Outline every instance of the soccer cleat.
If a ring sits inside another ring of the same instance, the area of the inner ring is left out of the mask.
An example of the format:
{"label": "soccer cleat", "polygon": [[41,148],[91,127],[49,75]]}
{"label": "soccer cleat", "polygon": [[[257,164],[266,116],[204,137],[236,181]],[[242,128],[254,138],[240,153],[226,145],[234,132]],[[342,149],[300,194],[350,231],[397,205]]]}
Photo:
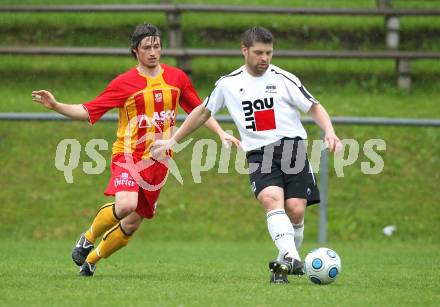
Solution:
{"label": "soccer cleat", "polygon": [[93,276],[96,268],[96,265],[92,263],[85,262],[81,265],[79,273],[80,276],[87,276],[85,277]]}
{"label": "soccer cleat", "polygon": [[269,269],[271,272],[270,284],[271,283],[279,284],[284,283],[289,283],[287,276],[288,272],[288,266],[286,263],[277,261],[272,261],[270,262],[269,263]]}
{"label": "soccer cleat", "polygon": [[72,252],[72,258],[75,263],[79,266],[83,265],[88,255],[92,250],[94,246],[93,243],[88,241],[84,235],[85,234],[82,234],[76,244]]}
{"label": "soccer cleat", "polygon": [[288,257],[283,261],[271,261],[269,264],[269,268],[271,272],[278,274],[300,275],[304,275],[304,265],[301,261]]}
{"label": "soccer cleat", "polygon": [[285,283],[289,283],[287,276],[287,274],[277,273],[273,273],[271,274],[270,283],[280,284]]}
{"label": "soccer cleat", "polygon": [[289,257],[285,257],[285,261],[288,263],[289,269],[289,273],[287,274],[294,275],[305,275],[304,264],[302,261],[295,259],[291,260],[293,259]]}
{"label": "soccer cleat", "polygon": [[286,275],[286,277],[289,272],[289,267],[287,262],[283,261],[270,261],[269,264],[269,269],[272,273],[280,275],[280,274],[285,275]]}

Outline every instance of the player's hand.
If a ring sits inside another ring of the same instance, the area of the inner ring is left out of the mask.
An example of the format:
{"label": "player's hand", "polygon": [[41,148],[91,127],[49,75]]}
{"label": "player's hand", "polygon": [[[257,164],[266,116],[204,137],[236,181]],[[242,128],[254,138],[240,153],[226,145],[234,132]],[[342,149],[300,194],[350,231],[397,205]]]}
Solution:
{"label": "player's hand", "polygon": [[225,146],[225,148],[229,148],[230,144],[233,143],[237,148],[241,147],[241,143],[240,140],[239,140],[233,136],[225,132],[223,132],[220,136],[220,138],[222,142],[223,146]]}
{"label": "player's hand", "polygon": [[331,133],[326,133],[325,136],[324,140],[325,144],[329,151],[333,153],[337,153],[341,151],[343,147],[341,142],[334,132],[329,132]]}
{"label": "player's hand", "polygon": [[167,155],[167,151],[171,149],[176,143],[172,137],[171,139],[165,140],[157,140],[153,142],[150,148],[150,154],[151,152],[153,158],[160,160],[164,159]]}
{"label": "player's hand", "polygon": [[37,91],[33,91],[32,94],[32,100],[37,102],[39,103],[48,109],[52,110],[56,107],[57,102],[53,94],[48,91],[44,90],[39,90]]}

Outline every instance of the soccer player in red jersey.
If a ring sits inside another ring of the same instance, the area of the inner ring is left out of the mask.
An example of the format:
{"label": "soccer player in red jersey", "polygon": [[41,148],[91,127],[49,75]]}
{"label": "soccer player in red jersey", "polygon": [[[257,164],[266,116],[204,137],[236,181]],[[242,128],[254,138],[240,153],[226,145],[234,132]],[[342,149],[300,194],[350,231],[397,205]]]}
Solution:
{"label": "soccer player in red jersey", "polygon": [[[110,83],[100,95],[91,101],[83,104],[65,104],[57,101],[48,90],[32,91],[33,100],[48,108],[73,119],[88,120],[93,126],[109,109],[119,108],[119,116],[117,138],[113,145],[112,152],[111,177],[104,194],[116,197],[113,202],[103,205],[99,210],[89,229],[81,235],[72,253],[72,259],[80,268],[80,276],[93,276],[98,261],[102,258],[106,258],[128,243],[134,233],[139,227],[144,218],[150,219],[155,215],[156,203],[168,172],[167,158],[159,161],[151,158],[149,149],[154,140],[171,138],[175,123],[176,109],[179,104],[187,114],[202,103],[187,75],[180,69],[160,63],[161,47],[160,31],[152,24],[141,24],[136,27],[131,39],[131,52],[138,62],[137,66],[118,76]],[[239,146],[239,141],[223,131],[213,117],[206,122],[207,127],[218,134],[223,144],[231,142]],[[103,235],[102,240],[94,250],[95,241]],[[172,155],[170,150],[167,154]]]}

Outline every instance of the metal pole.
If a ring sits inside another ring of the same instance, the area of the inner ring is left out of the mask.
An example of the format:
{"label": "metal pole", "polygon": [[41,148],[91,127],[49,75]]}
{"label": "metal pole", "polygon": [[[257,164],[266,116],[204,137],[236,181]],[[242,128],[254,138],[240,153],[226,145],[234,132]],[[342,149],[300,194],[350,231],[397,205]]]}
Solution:
{"label": "metal pole", "polygon": [[[318,239],[319,243],[324,244],[327,242],[327,212],[328,190],[328,150],[324,149],[321,153],[320,168],[320,198],[319,221],[319,234]],[[324,139],[324,133],[325,132],[321,131],[321,139]]]}
{"label": "metal pole", "polygon": [[[402,126],[407,127],[440,127],[440,119],[428,118],[414,119],[416,118],[394,118],[372,117],[338,117],[336,116],[331,118],[333,125],[345,125],[390,126],[398,127]],[[0,121],[73,121],[69,118],[54,112],[0,112]],[[118,114],[105,114],[99,121],[118,121]],[[233,122],[232,118],[228,115],[216,115],[215,117],[217,121],[231,123]],[[316,124],[310,117],[305,116],[301,120],[303,124]],[[187,115],[178,114],[176,120],[180,122],[184,121]]]}

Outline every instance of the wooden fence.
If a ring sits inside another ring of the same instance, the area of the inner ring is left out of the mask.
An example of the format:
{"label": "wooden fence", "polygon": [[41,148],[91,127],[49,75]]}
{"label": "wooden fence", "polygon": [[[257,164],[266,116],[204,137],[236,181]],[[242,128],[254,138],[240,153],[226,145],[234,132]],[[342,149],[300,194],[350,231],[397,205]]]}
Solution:
{"label": "wooden fence", "polygon": [[[185,48],[182,44],[182,26],[181,15],[188,12],[240,14],[274,14],[297,15],[372,16],[383,16],[386,35],[385,47],[383,51],[352,51],[348,50],[330,51],[315,51],[275,50],[276,57],[294,58],[325,58],[348,59],[395,59],[398,88],[407,89],[411,88],[411,61],[418,59],[440,59],[440,51],[399,51],[400,35],[400,16],[440,16],[440,9],[392,9],[390,0],[377,0],[378,8],[303,8],[281,7],[251,6],[207,5],[179,4],[111,5],[60,5],[0,6],[0,12],[20,13],[27,12],[37,13],[68,12],[74,13],[85,12],[112,12],[116,13],[131,12],[161,12],[167,15],[170,48],[163,51],[163,55],[174,57],[178,60],[178,65],[186,71],[191,71],[191,59],[195,57],[237,57],[241,56],[240,50],[210,49],[193,49]],[[67,55],[127,55],[130,51],[120,48],[112,48],[48,47],[11,47],[5,46],[0,48],[0,54],[43,54],[52,55],[56,54]]]}

